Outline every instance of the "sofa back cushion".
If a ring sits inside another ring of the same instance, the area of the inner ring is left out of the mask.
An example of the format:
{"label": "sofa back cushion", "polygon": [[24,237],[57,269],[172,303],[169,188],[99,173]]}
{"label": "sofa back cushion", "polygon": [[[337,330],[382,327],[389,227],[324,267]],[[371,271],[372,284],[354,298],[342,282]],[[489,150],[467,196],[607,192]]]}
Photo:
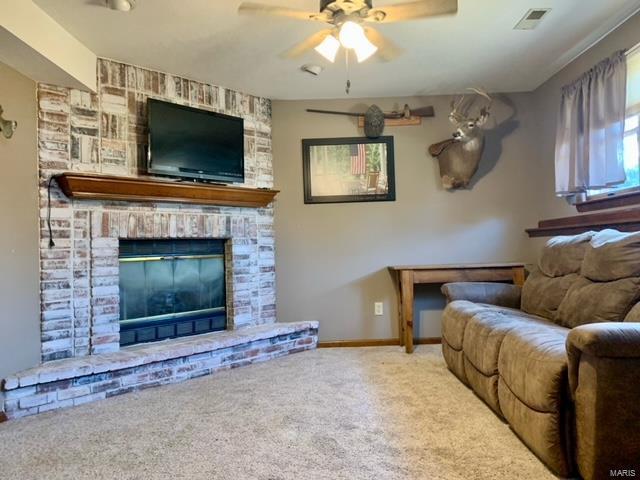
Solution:
{"label": "sofa back cushion", "polygon": [[640,303],[636,303],[631,309],[626,316],[624,320],[626,322],[635,322],[640,323]]}
{"label": "sofa back cushion", "polygon": [[581,270],[582,276],[594,281],[609,281],[632,277],[640,277],[640,233],[624,233],[609,229],[596,233],[590,243],[589,249],[587,248]]}
{"label": "sofa back cushion", "polygon": [[568,290],[579,277],[578,275],[574,273],[557,277],[551,277],[546,275],[540,271],[533,271],[527,278],[522,288],[521,301],[521,309],[527,313],[544,317],[551,320],[555,320],[555,315],[558,308],[565,296]]}
{"label": "sofa back cushion", "polygon": [[542,273],[550,277],[557,277],[580,272],[583,259],[595,232],[586,232],[579,235],[571,236],[560,236],[554,237],[547,241],[543,249],[539,262],[539,267]]}
{"label": "sofa back cushion", "polygon": [[580,276],[571,286],[560,304],[556,313],[556,323],[571,329],[584,324],[614,321],[623,321],[628,313],[640,298],[640,278],[635,277],[606,282],[595,282]]}

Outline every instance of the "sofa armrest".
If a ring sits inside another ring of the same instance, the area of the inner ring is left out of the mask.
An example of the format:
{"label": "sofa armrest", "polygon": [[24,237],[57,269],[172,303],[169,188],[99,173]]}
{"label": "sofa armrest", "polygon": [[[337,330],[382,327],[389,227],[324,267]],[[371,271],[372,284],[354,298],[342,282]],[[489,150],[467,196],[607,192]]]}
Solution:
{"label": "sofa armrest", "polygon": [[575,410],[576,459],[579,471],[585,479],[610,478],[610,471],[627,470],[640,471],[640,364],[640,323],[599,323],[577,327],[571,330],[567,338],[567,348],[569,372],[569,384]]}
{"label": "sofa armrest", "polygon": [[490,304],[500,306],[514,308],[520,308],[521,287],[516,285],[499,283],[483,282],[458,282],[444,284],[441,289],[448,302],[459,300],[465,300],[473,302]]}
{"label": "sofa armrest", "polygon": [[640,323],[626,322],[607,322],[584,325],[577,327],[571,330],[568,335],[567,344],[576,350],[595,356],[617,358],[640,358]]}

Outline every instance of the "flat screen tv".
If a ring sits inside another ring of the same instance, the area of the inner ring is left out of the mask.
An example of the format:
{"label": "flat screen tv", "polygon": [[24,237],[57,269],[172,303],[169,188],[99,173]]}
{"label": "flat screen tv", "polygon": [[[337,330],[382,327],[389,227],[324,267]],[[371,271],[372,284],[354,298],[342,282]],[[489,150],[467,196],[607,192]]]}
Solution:
{"label": "flat screen tv", "polygon": [[149,135],[148,172],[154,174],[193,179],[209,180],[224,183],[244,182],[244,119],[208,111],[170,103],[149,98],[148,102]]}

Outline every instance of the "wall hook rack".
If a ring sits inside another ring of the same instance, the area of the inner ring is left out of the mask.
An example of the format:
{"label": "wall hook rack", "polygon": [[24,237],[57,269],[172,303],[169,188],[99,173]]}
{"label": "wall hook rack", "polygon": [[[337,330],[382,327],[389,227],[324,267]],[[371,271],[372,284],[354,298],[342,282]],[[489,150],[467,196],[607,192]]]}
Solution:
{"label": "wall hook rack", "polygon": [[5,120],[2,116],[3,110],[0,104],[0,130],[5,138],[10,139],[14,132],[17,127],[17,122],[15,121]]}

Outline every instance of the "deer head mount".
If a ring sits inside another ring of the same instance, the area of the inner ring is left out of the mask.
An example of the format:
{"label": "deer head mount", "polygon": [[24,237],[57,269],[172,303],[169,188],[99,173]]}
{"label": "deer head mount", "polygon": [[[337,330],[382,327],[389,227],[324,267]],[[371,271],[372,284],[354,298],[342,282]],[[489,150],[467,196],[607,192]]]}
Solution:
{"label": "deer head mount", "polygon": [[489,118],[492,99],[485,91],[475,88],[470,88],[476,95],[486,100],[488,104],[481,108],[478,116],[470,116],[469,111],[476,97],[469,102],[465,102],[467,96],[463,95],[451,101],[451,111],[449,115],[449,121],[457,128],[450,139],[429,146],[429,152],[433,157],[438,159],[442,184],[445,189],[455,189],[467,187],[472,177],[477,171],[484,148],[484,132],[482,128]]}

